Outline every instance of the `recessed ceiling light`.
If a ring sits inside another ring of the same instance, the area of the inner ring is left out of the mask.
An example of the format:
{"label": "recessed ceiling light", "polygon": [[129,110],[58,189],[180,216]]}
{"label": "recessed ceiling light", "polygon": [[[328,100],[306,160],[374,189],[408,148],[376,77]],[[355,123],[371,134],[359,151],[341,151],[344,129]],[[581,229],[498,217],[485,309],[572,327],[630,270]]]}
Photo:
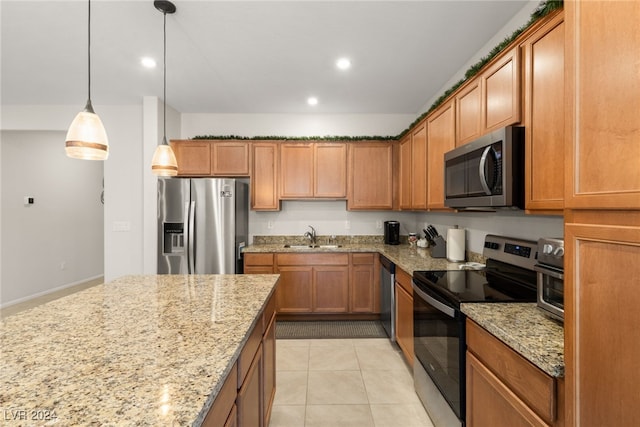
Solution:
{"label": "recessed ceiling light", "polygon": [[141,58],[141,64],[146,68],[155,68],[157,64],[156,65],[156,61],[152,58],[148,57],[145,57]]}
{"label": "recessed ceiling light", "polygon": [[314,106],[318,104],[318,98],[316,97],[309,97],[307,100],[308,105]]}
{"label": "recessed ceiling light", "polygon": [[351,61],[347,58],[341,58],[337,60],[336,63],[337,68],[341,69],[342,70],[346,70],[350,68],[351,66]]}

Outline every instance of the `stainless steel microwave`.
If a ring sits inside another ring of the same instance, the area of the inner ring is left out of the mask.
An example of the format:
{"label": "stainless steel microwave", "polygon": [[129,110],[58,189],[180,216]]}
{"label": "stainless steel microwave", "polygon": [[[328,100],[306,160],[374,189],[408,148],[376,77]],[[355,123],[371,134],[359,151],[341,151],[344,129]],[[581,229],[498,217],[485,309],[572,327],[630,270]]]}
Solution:
{"label": "stainless steel microwave", "polygon": [[524,127],[509,126],[487,134],[473,141],[448,152],[444,155],[445,167],[445,205],[454,208],[524,208]]}

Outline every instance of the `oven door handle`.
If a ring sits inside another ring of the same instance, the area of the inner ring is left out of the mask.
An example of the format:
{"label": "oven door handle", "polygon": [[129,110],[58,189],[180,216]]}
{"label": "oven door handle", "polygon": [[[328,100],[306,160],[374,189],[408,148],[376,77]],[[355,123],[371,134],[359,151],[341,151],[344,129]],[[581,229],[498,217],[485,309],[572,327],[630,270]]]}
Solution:
{"label": "oven door handle", "polygon": [[548,275],[552,277],[560,280],[564,280],[564,276],[563,271],[559,271],[536,264],[535,266],[534,264],[534,271],[535,271],[542,274]]}
{"label": "oven door handle", "polygon": [[411,284],[415,293],[422,299],[443,313],[452,318],[455,318],[455,309],[437,300],[423,291],[414,283]]}

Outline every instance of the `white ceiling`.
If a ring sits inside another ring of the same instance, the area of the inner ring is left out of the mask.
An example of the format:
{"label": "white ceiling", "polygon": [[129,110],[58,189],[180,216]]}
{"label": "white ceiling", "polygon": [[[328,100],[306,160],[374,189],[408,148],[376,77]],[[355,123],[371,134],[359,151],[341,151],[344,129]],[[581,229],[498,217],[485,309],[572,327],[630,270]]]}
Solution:
{"label": "white ceiling", "polygon": [[[368,113],[415,114],[475,53],[525,5],[527,1],[305,1],[198,1],[176,0],[177,14],[167,16],[167,102],[182,113]],[[1,0],[1,100],[3,105],[83,105],[87,97],[87,2],[82,0],[62,1]],[[143,96],[162,96],[162,67],[163,17],[150,0],[93,0],[92,5],[92,100],[95,105],[117,105],[140,104]],[[347,72],[338,71],[333,63],[340,56],[348,56],[354,66]],[[156,57],[159,66],[153,70],[145,69],[139,64],[142,56]],[[306,104],[306,98],[312,95],[319,97],[319,104],[313,108]]]}

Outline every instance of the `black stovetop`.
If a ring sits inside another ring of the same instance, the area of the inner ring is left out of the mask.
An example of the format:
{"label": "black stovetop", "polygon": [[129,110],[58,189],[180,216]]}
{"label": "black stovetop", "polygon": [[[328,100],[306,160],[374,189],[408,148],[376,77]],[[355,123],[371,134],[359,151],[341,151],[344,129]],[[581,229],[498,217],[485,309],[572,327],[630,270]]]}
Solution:
{"label": "black stovetop", "polygon": [[536,302],[536,273],[532,270],[522,268],[495,260],[489,259],[486,268],[479,270],[447,270],[415,271],[413,275],[415,284],[426,293],[431,294],[435,293],[441,299],[456,307],[462,303],[473,302],[489,303],[494,302]]}

